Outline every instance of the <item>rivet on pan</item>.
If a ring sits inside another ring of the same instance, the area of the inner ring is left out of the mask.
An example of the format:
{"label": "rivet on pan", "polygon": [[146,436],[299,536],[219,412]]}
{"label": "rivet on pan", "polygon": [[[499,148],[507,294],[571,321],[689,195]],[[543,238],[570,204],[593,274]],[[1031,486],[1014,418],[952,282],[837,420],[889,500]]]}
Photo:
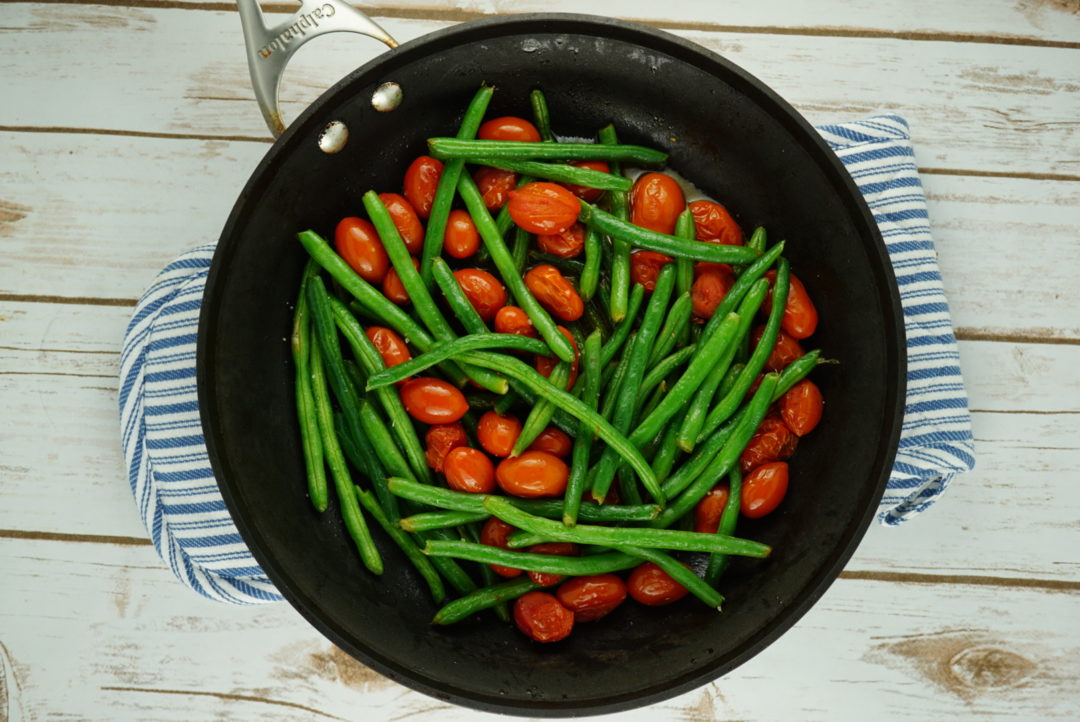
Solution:
{"label": "rivet on pan", "polygon": [[399,106],[403,99],[403,91],[400,85],[394,82],[386,82],[377,87],[372,96],[371,101],[373,108],[380,112],[388,112],[394,110]]}
{"label": "rivet on pan", "polygon": [[337,153],[346,145],[348,138],[348,127],[343,123],[339,121],[331,121],[324,128],[320,134],[318,140],[318,146],[324,153],[331,154]]}

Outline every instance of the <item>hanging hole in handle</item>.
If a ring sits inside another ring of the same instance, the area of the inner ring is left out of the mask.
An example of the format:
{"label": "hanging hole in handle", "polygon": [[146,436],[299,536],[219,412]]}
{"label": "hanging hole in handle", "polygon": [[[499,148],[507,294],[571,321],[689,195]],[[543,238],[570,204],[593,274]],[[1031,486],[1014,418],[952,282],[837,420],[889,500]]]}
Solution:
{"label": "hanging hole in handle", "polygon": [[343,149],[347,142],[349,134],[348,127],[342,121],[330,121],[323,129],[319,135],[317,142],[320,149],[327,154],[333,154],[338,152]]}
{"label": "hanging hole in handle", "polygon": [[372,95],[371,104],[374,109],[380,112],[389,112],[394,110],[402,103],[404,94],[403,90],[399,84],[395,82],[385,82],[378,86]]}

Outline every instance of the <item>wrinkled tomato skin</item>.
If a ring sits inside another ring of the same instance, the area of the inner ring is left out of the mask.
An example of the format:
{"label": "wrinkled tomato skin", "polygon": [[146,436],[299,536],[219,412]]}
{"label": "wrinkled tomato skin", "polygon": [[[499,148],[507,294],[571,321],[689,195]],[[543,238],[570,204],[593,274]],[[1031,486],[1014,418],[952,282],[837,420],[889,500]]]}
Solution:
{"label": "wrinkled tomato skin", "polygon": [[455,271],[453,274],[464,293],[480,317],[486,322],[493,321],[499,309],[506,305],[507,299],[506,290],[494,275],[481,269],[472,268]]}
{"label": "wrinkled tomato skin", "polygon": [[716,534],[723,510],[729,499],[729,488],[727,484],[721,484],[714,487],[696,506],[694,510],[694,532]]}
{"label": "wrinkled tomato skin", "polygon": [[450,383],[431,377],[418,377],[405,381],[400,390],[401,400],[406,410],[414,419],[427,424],[446,424],[458,421],[468,410],[469,406],[462,392]]}
{"label": "wrinkled tomato skin", "polygon": [[677,218],[686,206],[682,189],[674,179],[666,174],[653,172],[642,175],[636,180],[631,192],[631,222],[637,226],[668,235],[673,234]]}
{"label": "wrinkled tomato skin", "polygon": [[521,308],[514,306],[505,306],[496,313],[494,324],[494,328],[497,333],[502,333],[520,335],[532,338],[537,338],[538,334],[526,312]]}
{"label": "wrinkled tomato skin", "polygon": [[614,574],[602,574],[587,576],[573,577],[562,584],[555,593],[562,604],[573,612],[575,623],[594,621],[605,616],[623,603],[627,596],[627,588],[622,579]]}
{"label": "wrinkled tomato skin", "polygon": [[538,235],[561,233],[567,230],[577,221],[581,208],[579,201],[570,191],[554,183],[540,181],[527,184],[509,193],[509,213],[515,224],[527,231]]}
{"label": "wrinkled tomato skin", "polygon": [[761,423],[740,456],[740,468],[744,474],[748,473],[759,466],[768,463],[789,458],[794,454],[799,438],[792,432],[778,415],[769,414]]}
{"label": "wrinkled tomato skin", "polygon": [[[792,273],[790,277],[790,285],[787,299],[781,322],[782,329],[794,339],[801,340],[810,336],[815,332],[818,322],[818,313],[805,288],[801,281]],[[762,311],[767,314],[771,310],[772,294],[771,288],[762,307]],[[771,269],[765,275],[771,283],[775,283],[776,271]]]}
{"label": "wrinkled tomato skin", "polygon": [[[388,328],[376,326],[370,326],[365,330],[365,334],[375,347],[387,368],[400,364],[412,358],[407,346],[403,339],[395,332]],[[398,386],[405,382],[398,382]]]}
{"label": "wrinkled tomato skin", "polygon": [[475,254],[479,248],[481,241],[479,234],[471,217],[467,212],[461,209],[452,209],[449,214],[444,235],[444,248],[447,254],[456,259],[465,259]]}
{"label": "wrinkled tomato skin", "polygon": [[[571,332],[560,324],[557,328],[569,342],[572,348],[573,356],[567,388],[572,388],[577,377],[579,369],[580,356],[576,340]],[[554,357],[544,356],[537,355],[535,367],[538,372],[546,378],[550,377],[552,371],[558,362]]]}
{"label": "wrinkled tomato skin", "polygon": [[672,603],[688,595],[688,590],[669,576],[663,569],[651,562],[645,562],[632,570],[627,580],[627,589],[629,596],[639,603],[648,606],[660,606]]}
{"label": "wrinkled tomato skin", "polygon": [[545,643],[556,642],[566,638],[573,631],[574,615],[551,594],[539,591],[532,591],[521,596],[514,602],[513,615],[516,626],[527,636],[535,641]]}
{"label": "wrinkled tomato skin", "polygon": [[505,170],[486,166],[478,169],[474,175],[474,180],[481,194],[487,209],[493,213],[501,209],[506,203],[510,194],[516,187],[518,180],[517,173]]}
{"label": "wrinkled tomato skin", "polygon": [[694,218],[696,239],[700,241],[717,243],[723,245],[736,245],[740,246],[744,244],[742,230],[728,212],[725,207],[712,201],[704,200],[691,202],[688,207]]}
{"label": "wrinkled tomato skin", "polygon": [[[576,544],[564,542],[552,542],[534,545],[528,548],[528,552],[532,553],[563,556],[576,556],[578,552]],[[541,586],[548,587],[556,585],[564,579],[565,575],[529,571],[527,573],[531,580]]]}
{"label": "wrinkled tomato skin", "polygon": [[691,288],[691,296],[694,315],[702,319],[707,319],[711,318],[717,307],[722,301],[736,280],[734,274],[730,269],[726,270],[716,267],[699,272]]}
{"label": "wrinkled tomato skin", "polygon": [[530,451],[541,451],[546,452],[565,460],[570,456],[573,446],[573,442],[569,435],[554,426],[547,426],[526,449]]}
{"label": "wrinkled tomato skin", "polygon": [[481,416],[477,426],[477,435],[480,445],[490,454],[497,457],[504,458],[508,457],[522,430],[522,424],[516,417],[509,415],[501,415],[494,411],[489,411]]}
{"label": "wrinkled tomato skin", "polygon": [[486,121],[480,126],[477,132],[477,138],[484,140],[511,141],[526,142],[541,142],[540,134],[536,127],[529,121],[519,117],[509,116],[503,116]]}
{"label": "wrinkled tomato skin", "polygon": [[335,227],[335,250],[361,278],[373,284],[379,284],[383,281],[390,267],[388,256],[374,227],[369,221],[355,217],[345,217]]}
{"label": "wrinkled tomato skin", "polygon": [[530,269],[524,276],[525,285],[532,294],[549,312],[560,320],[570,322],[578,320],[584,312],[584,304],[576,289],[562,274],[556,267],[546,264],[541,264]]}
{"label": "wrinkled tomato skin", "polygon": [[460,446],[450,451],[444,459],[444,473],[446,477],[448,487],[454,490],[468,493],[491,494],[496,488],[493,462],[481,451],[467,446]]}
{"label": "wrinkled tomato skin", "polygon": [[448,453],[456,448],[468,445],[468,438],[464,428],[459,422],[448,424],[436,424],[429,427],[425,435],[425,458],[429,466],[437,472],[442,473],[444,469],[445,459]]}
{"label": "wrinkled tomato skin", "polygon": [[[591,188],[567,183],[560,184],[579,198],[587,202],[595,202],[603,195],[604,191],[600,189]],[[610,168],[607,162],[600,160],[587,160],[571,162],[570,165],[580,168],[584,168],[606,173],[610,173]]]}
{"label": "wrinkled tomato skin", "polygon": [[804,379],[787,391],[781,398],[779,404],[781,417],[789,429],[795,434],[800,437],[804,436],[812,431],[818,424],[822,416],[824,403],[822,394],[816,384],[808,379]]}
{"label": "wrinkled tomato skin", "polygon": [[439,160],[426,156],[418,156],[405,172],[403,187],[404,194],[419,217],[425,219],[429,217],[436,190],[443,171],[443,165]]}
{"label": "wrinkled tomato skin", "polygon": [[757,519],[769,514],[777,508],[786,494],[788,488],[789,474],[789,465],[781,460],[761,465],[743,479],[741,502],[741,514],[748,518]]}
{"label": "wrinkled tomato skin", "polygon": [[[781,371],[794,361],[803,356],[805,352],[800,344],[781,328],[778,332],[776,342],[773,349],[765,362],[765,369],[769,371]],[[764,332],[764,324],[755,328],[752,333],[751,344],[756,346]]]}
{"label": "wrinkled tomato skin", "polygon": [[574,258],[581,254],[584,248],[585,228],[580,222],[575,222],[568,230],[558,234],[537,235],[536,240],[538,248],[543,252],[563,258]]}
{"label": "wrinkled tomato skin", "polygon": [[[409,304],[411,300],[401,281],[400,277],[395,269],[391,267],[386,274],[382,286],[383,294],[390,300],[398,305],[404,305]],[[419,269],[419,263],[415,258],[411,258],[414,268]]]}
{"label": "wrinkled tomato skin", "polygon": [[393,193],[383,193],[378,196],[389,212],[392,220],[408,251],[412,255],[420,254],[424,239],[424,227],[411,203],[401,195]]}
{"label": "wrinkled tomato skin", "polygon": [[542,451],[525,451],[519,456],[505,459],[496,467],[496,477],[499,487],[508,494],[524,498],[540,498],[561,496],[565,490],[570,471],[564,461],[553,455]]}
{"label": "wrinkled tomato skin", "polygon": [[674,261],[673,257],[661,253],[647,250],[638,250],[631,253],[631,266],[630,271],[631,281],[642,285],[645,291],[650,293],[654,290],[657,278],[663,266]]}
{"label": "wrinkled tomato skin", "polygon": [[[507,537],[518,529],[493,516],[487,520],[481,530],[479,539],[482,544],[508,550]],[[493,564],[488,565],[493,572],[502,577],[511,578],[519,576],[524,572],[520,569]]]}

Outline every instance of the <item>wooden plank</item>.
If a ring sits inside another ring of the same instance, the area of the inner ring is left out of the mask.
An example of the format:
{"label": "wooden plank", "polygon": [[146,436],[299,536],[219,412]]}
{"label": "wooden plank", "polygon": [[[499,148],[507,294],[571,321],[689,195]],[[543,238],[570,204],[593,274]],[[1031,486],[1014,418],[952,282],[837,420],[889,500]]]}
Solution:
{"label": "wooden plank", "polygon": [[[410,719],[475,720],[481,715],[406,690],[374,673],[335,649],[286,604],[244,608],[210,603],[177,585],[166,571],[153,565],[152,549],[29,540],[7,541],[0,565],[6,591],[0,598],[0,653],[15,682],[7,691],[9,704],[29,719],[72,716],[82,719],[355,719],[359,709],[369,720]],[[771,647],[719,681],[669,701],[613,717],[618,720],[807,719],[862,720],[868,706],[888,706],[890,719],[941,719],[956,716],[1073,719],[1076,699],[1075,680],[1080,673],[1080,629],[1062,622],[1076,605],[1078,591],[978,585],[893,583],[843,579],[835,583],[809,614]]]}
{"label": "wooden plank", "polygon": [[[815,122],[835,121],[883,110],[899,111],[913,123],[925,166],[986,172],[1080,175],[1072,149],[1080,119],[1076,49],[955,42],[905,42],[886,37],[834,37],[678,30],[680,34],[724,55],[764,80]],[[0,112],[0,126],[27,128],[81,128],[144,133],[173,133],[262,139],[266,135],[252,98],[236,16],[231,12],[80,5],[75,13],[56,13],[50,5],[10,5],[6,22],[10,49],[2,61],[9,101]],[[382,51],[371,39],[337,35],[303,47],[297,56],[282,88],[282,109],[290,119],[336,79]],[[451,24],[445,21],[388,18],[386,28],[403,41]],[[136,66],[116,66],[108,53],[84,55],[73,49],[89,46],[124,48],[125,56],[141,58]],[[50,76],[51,96],[42,100],[36,73]]]}

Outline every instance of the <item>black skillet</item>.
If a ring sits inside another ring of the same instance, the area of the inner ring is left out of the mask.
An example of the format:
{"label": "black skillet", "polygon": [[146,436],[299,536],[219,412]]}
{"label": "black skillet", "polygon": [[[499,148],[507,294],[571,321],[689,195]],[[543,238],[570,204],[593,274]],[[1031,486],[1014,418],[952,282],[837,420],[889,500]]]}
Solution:
{"label": "black skillet", "polygon": [[[902,317],[893,273],[875,223],[845,170],[805,120],[766,86],[731,63],[691,42],[639,25],[591,16],[535,14],[486,19],[441,30],[392,50],[359,68],[324,94],[276,142],[253,173],[228,219],[208,278],[199,333],[198,379],[205,436],[217,478],[236,524],[260,564],[288,600],[331,641],[385,676],[443,700],[491,711],[554,716],[608,712],[646,705],[690,690],[727,673],[774,641],[806,612],[839,574],[873,517],[894,457],[904,405],[905,361]],[[428,624],[435,609],[424,588],[392,543],[377,536],[388,569],[380,579],[366,573],[345,535],[335,508],[320,516],[308,504],[292,394],[293,371],[286,339],[304,253],[293,234],[308,227],[329,235],[340,217],[357,213],[362,192],[398,190],[406,164],[424,151],[426,137],[454,133],[468,99],[483,81],[498,87],[489,115],[528,114],[527,92],[539,86],[547,95],[557,133],[585,137],[612,121],[624,140],[670,151],[670,166],[732,210],[745,230],[763,223],[772,239],[788,239],[788,257],[820,309],[820,330],[809,343],[842,362],[814,373],[826,400],[825,420],[797,449],[789,492],[779,511],[759,521],[740,521],[739,533],[775,546],[770,560],[735,562],[721,584],[725,608],[719,615],[690,597],[664,609],[625,604],[601,622],[580,625],[565,642],[538,645],[489,615],[443,629]],[[316,144],[322,128],[334,120],[346,123],[351,135],[343,152],[327,156]],[[373,111],[371,93],[387,80],[400,84],[405,99],[393,113]]]}

